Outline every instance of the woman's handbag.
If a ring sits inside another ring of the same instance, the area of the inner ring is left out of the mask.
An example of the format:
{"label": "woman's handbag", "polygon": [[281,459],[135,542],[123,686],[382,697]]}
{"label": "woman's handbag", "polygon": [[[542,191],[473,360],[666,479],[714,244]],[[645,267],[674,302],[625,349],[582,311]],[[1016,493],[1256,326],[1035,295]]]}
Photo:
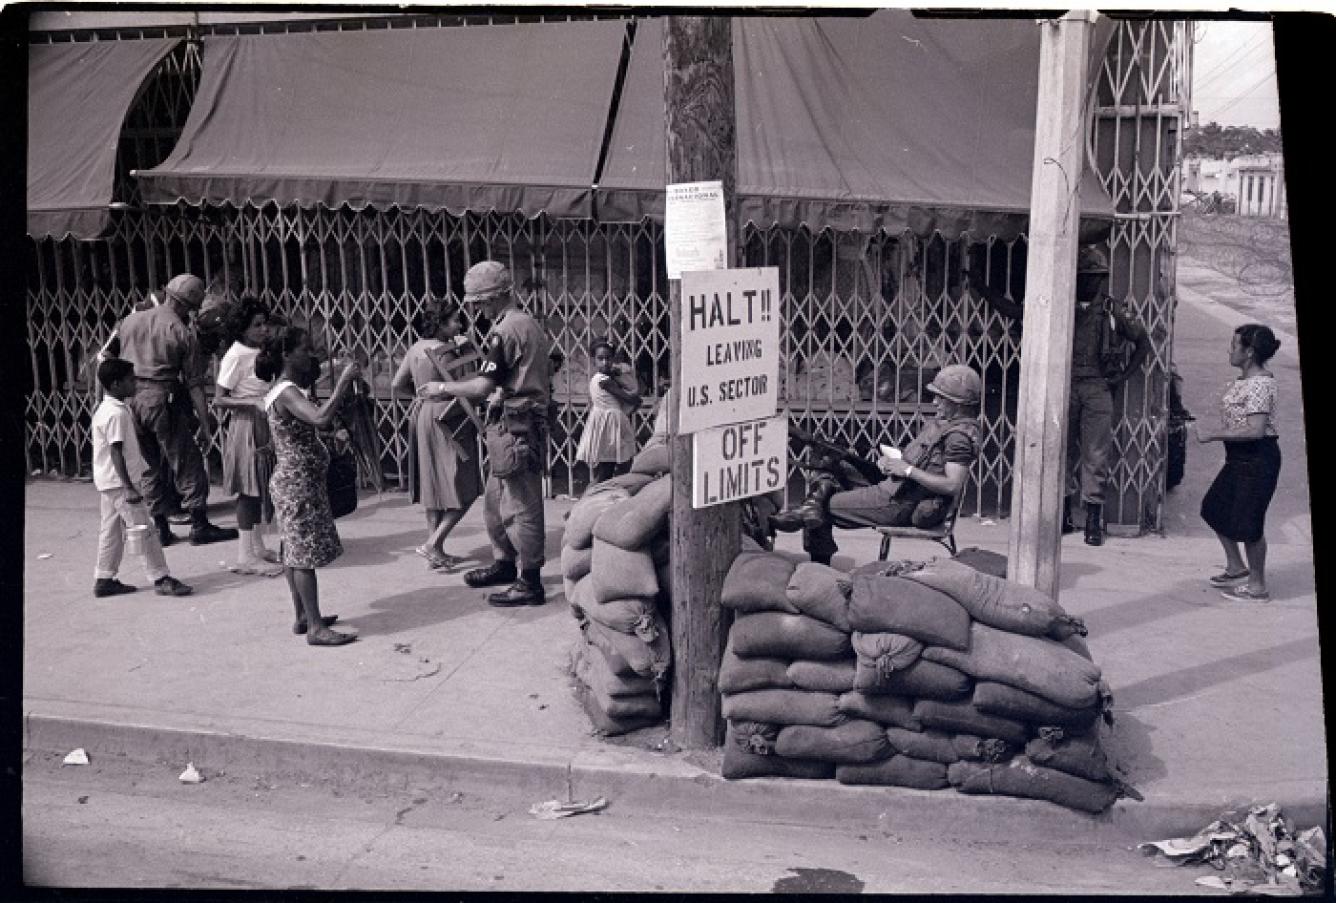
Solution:
{"label": "woman's handbag", "polygon": [[326,485],[332,516],[337,519],[356,511],[358,504],[357,480],[358,474],[356,457],[348,442],[340,442],[336,441],[327,442],[329,453],[329,464],[326,477]]}

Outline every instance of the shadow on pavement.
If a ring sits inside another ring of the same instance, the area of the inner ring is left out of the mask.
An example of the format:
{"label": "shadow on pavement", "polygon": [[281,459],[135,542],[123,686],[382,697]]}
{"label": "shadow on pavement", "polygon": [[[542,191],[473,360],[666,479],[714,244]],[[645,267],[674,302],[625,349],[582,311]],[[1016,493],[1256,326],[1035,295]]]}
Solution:
{"label": "shadow on pavement", "polygon": [[476,612],[478,605],[471,601],[459,601],[457,592],[452,592],[450,587],[420,589],[382,598],[370,603],[371,613],[340,619],[339,625],[357,629],[361,636],[385,635],[398,633],[439,624]]}
{"label": "shadow on pavement", "polygon": [[1154,729],[1130,713],[1115,711],[1113,726],[1105,734],[1102,741],[1110,761],[1115,764],[1126,780],[1135,787],[1155,782],[1168,776],[1168,771],[1162,759],[1152,753],[1153,743],[1151,737]]}
{"label": "shadow on pavement", "polygon": [[1118,688],[1116,695],[1117,706],[1121,709],[1131,709],[1183,698],[1225,683],[1311,658],[1317,654],[1318,646],[1314,638],[1306,637],[1286,643],[1164,674]]}

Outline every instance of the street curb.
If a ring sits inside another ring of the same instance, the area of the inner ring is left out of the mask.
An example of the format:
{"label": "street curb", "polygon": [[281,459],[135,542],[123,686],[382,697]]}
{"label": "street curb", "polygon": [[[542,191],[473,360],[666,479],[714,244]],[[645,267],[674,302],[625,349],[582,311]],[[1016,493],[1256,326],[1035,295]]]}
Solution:
{"label": "street curb", "polygon": [[1163,799],[1121,800],[1097,817],[1041,801],[895,788],[845,786],[832,780],[753,779],[731,782],[676,757],[611,745],[556,753],[543,758],[482,756],[450,747],[447,741],[433,748],[359,746],[258,736],[232,732],[172,728],[27,713],[24,718],[25,752],[61,754],[82,746],[91,758],[114,757],[181,768],[189,760],[205,773],[344,785],[431,795],[470,790],[481,795],[511,799],[523,806],[552,798],[589,799],[604,795],[612,808],[663,818],[745,820],[903,834],[931,832],[966,840],[1044,843],[1055,837],[1077,842],[1132,844],[1194,833],[1229,809],[1275,801],[1299,828],[1327,824],[1327,786],[1302,788],[1267,800],[1222,797],[1212,802]]}

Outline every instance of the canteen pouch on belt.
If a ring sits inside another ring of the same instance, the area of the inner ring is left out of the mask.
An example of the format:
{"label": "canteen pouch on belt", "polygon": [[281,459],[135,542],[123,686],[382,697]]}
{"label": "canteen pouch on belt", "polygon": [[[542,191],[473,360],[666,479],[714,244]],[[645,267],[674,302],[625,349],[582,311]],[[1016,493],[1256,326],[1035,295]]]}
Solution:
{"label": "canteen pouch on belt", "polygon": [[494,419],[486,428],[485,439],[491,473],[497,477],[504,478],[532,470],[539,471],[538,462],[539,446],[536,440],[539,435],[531,403],[518,404],[510,403],[501,407],[499,418]]}

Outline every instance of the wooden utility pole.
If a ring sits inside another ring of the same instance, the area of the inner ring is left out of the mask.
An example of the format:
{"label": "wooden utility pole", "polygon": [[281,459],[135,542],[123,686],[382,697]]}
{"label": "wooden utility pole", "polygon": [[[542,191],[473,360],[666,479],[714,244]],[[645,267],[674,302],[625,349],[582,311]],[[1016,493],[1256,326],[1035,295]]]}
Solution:
{"label": "wooden utility pole", "polygon": [[[703,749],[721,744],[723,724],[717,681],[727,629],[720,602],[723,580],[739,549],[739,506],[733,502],[698,510],[692,508],[692,436],[679,434],[675,407],[671,415],[673,501],[671,516],[672,640],[674,669],[671,715],[673,741],[682,748]],[[735,220],[736,144],[731,19],[725,16],[666,16],[664,36],[667,183],[722,181],[724,193],[729,267],[737,263],[737,229]],[[684,383],[681,368],[681,280],[670,279],[672,383],[679,401]]]}
{"label": "wooden utility pole", "polygon": [[1008,578],[1039,589],[1056,599],[1059,581],[1061,525],[1075,305],[1076,264],[1080,214],[1078,190],[1086,158],[1084,103],[1092,13],[1075,12],[1042,24],[1026,278],[1024,324],[1008,556]]}

